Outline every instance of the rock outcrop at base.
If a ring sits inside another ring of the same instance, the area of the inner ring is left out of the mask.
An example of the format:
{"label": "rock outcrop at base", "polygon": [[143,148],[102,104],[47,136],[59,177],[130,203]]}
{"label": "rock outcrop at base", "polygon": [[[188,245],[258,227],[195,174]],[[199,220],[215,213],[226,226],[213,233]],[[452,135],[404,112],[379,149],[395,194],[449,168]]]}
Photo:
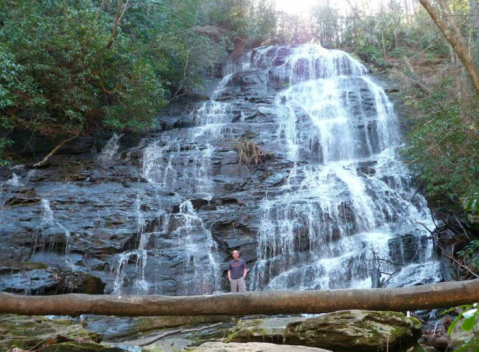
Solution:
{"label": "rock outcrop at base", "polygon": [[304,321],[288,324],[284,337],[287,343],[294,344],[330,348],[337,352],[362,351],[366,352],[389,351],[404,351],[415,344],[422,334],[422,325],[417,319],[405,317],[402,313],[390,312],[357,311],[353,310],[325,314],[315,318],[311,318]]}
{"label": "rock outcrop at base", "polygon": [[219,342],[208,342],[196,348],[192,348],[192,352],[332,352],[326,350],[317,348],[300,346],[283,345],[279,345],[267,343],[227,343],[227,344]]}
{"label": "rock outcrop at base", "polygon": [[398,352],[405,351],[415,345],[422,334],[422,325],[417,319],[404,316],[404,314],[395,312],[381,312],[350,310],[318,315],[318,317],[306,319],[300,317],[294,318],[257,319],[240,321],[226,341],[237,342],[272,342],[280,344],[299,345],[328,349],[338,352],[374,352],[383,351]]}
{"label": "rock outcrop at base", "polygon": [[50,352],[123,352],[126,350],[116,347],[107,346],[100,344],[103,336],[98,333],[86,330],[82,324],[71,320],[61,319],[49,319],[45,317],[29,317],[13,315],[0,315],[0,352],[16,352],[27,351]]}

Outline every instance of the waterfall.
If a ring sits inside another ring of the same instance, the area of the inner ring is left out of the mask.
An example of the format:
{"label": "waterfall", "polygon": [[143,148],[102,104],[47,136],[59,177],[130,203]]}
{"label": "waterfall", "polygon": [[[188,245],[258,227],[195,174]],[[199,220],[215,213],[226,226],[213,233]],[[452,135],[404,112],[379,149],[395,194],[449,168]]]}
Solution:
{"label": "waterfall", "polygon": [[[75,271],[75,266],[72,262],[70,257],[71,251],[71,232],[66,228],[58,221],[56,220],[52,209],[51,208],[50,201],[47,199],[42,199],[41,202],[42,210],[41,217],[41,221],[40,223],[43,229],[51,228],[56,226],[60,228],[63,232],[65,237],[65,250],[64,255],[66,264],[70,267],[72,271]],[[50,243],[53,244],[53,242]]]}
{"label": "waterfall", "polygon": [[118,135],[114,133],[105,146],[98,157],[98,161],[99,160],[103,162],[108,162],[113,161],[120,147],[119,142],[123,134]]}
{"label": "waterfall", "polygon": [[279,90],[275,103],[279,124],[276,137],[284,141],[284,155],[290,160],[299,162],[292,171],[280,197],[265,200],[261,206],[262,218],[259,233],[258,260],[253,271],[254,279],[250,286],[254,290],[273,289],[321,289],[355,287],[371,287],[371,274],[375,259],[381,260],[383,283],[392,286],[438,281],[438,269],[432,258],[432,241],[427,241],[426,255],[419,253],[413,262],[394,262],[394,240],[409,235],[425,239],[428,234],[419,224],[433,225],[427,213],[427,205],[421,195],[415,195],[411,176],[396,154],[395,149],[401,140],[397,118],[392,106],[383,89],[367,76],[367,69],[348,54],[315,46],[306,45],[293,48],[281,48],[269,47],[258,50],[255,56],[255,65],[269,69],[269,78]]}
{"label": "waterfall", "polygon": [[[185,136],[172,133],[165,133],[158,139],[147,145],[143,152],[142,167],[142,176],[158,191],[172,191],[183,200],[176,214],[163,214],[159,216],[157,225],[148,232],[142,225],[138,249],[119,255],[114,272],[115,278],[112,291],[117,294],[121,293],[125,284],[127,264],[133,256],[136,257],[137,265],[133,292],[149,293],[163,293],[163,287],[150,288],[145,276],[145,271],[149,260],[152,271],[161,271],[162,267],[167,265],[168,259],[172,251],[181,257],[182,266],[174,270],[177,283],[176,294],[210,294],[220,290],[220,269],[215,257],[216,245],[209,230],[205,228],[202,219],[196,212],[190,198],[194,197],[208,201],[213,197],[213,181],[211,175],[211,161],[215,148],[207,142],[203,143],[205,136],[224,136],[222,129],[231,118],[231,104],[216,100],[234,74],[230,73],[220,81],[210,100],[206,102],[191,114],[196,126],[188,130]],[[151,236],[162,245],[150,249],[147,244]],[[151,256],[155,257],[153,262]]]}
{"label": "waterfall", "polygon": [[[156,220],[147,225],[141,214],[141,198],[137,198],[138,240],[134,249],[118,255],[115,271],[114,293],[210,294],[225,288],[224,267],[218,263],[228,261],[228,250],[239,247],[223,239],[224,233],[212,233],[215,222],[231,217],[232,236],[236,236],[236,224],[248,219],[254,224],[247,234],[256,231],[254,240],[235,239],[232,243],[255,242],[256,258],[250,258],[249,288],[253,290],[286,289],[319,289],[357,287],[414,285],[439,280],[438,263],[434,262],[433,244],[423,226],[433,228],[425,199],[415,192],[413,178],[396,153],[402,137],[393,106],[382,88],[369,76],[366,67],[344,52],[325,49],[318,45],[305,45],[294,47],[264,47],[248,52],[240,62],[227,64],[221,79],[207,101],[196,103],[182,119],[183,127],[164,130],[144,147],[140,173],[151,188],[141,197],[158,197],[159,212]],[[274,154],[274,174],[268,173],[269,163],[255,167],[240,166],[231,142],[249,135]],[[247,208],[231,210],[222,199],[245,199],[238,203]],[[264,173],[259,184],[252,174],[257,171]],[[163,204],[169,197],[177,203],[171,208]],[[373,282],[372,278],[379,269],[381,277]],[[128,269],[128,262],[135,262],[137,267]],[[284,181],[266,182],[269,177]]]}

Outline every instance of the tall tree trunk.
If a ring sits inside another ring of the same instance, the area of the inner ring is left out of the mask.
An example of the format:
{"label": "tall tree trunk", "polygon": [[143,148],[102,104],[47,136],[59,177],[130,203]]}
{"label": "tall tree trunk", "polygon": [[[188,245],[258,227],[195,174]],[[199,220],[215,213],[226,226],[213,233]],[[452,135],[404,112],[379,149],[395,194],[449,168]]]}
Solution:
{"label": "tall tree trunk", "polygon": [[381,32],[382,45],[383,53],[383,57],[385,62],[387,62],[387,54],[385,42],[384,31],[382,27]]}
{"label": "tall tree trunk", "polygon": [[463,44],[465,43],[462,41],[463,35],[457,24],[449,6],[449,1],[447,0],[437,0],[438,3],[443,13],[443,16],[445,20],[448,27],[453,29],[453,35],[454,33],[456,39]]}
{"label": "tall tree trunk", "polygon": [[407,23],[409,24],[410,20],[410,15],[409,11],[408,0],[404,0],[405,11]]}
{"label": "tall tree trunk", "polygon": [[393,289],[357,289],[302,291],[280,291],[252,292],[206,296],[186,296],[182,297],[166,296],[117,296],[72,294],[52,296],[23,296],[0,292],[0,313],[31,315],[64,315],[77,316],[84,314],[127,316],[188,316],[207,315],[298,314],[305,313],[314,314],[351,309],[359,309],[385,311],[402,311],[452,307],[479,302],[479,279],[469,281],[451,282]]}
{"label": "tall tree trunk", "polygon": [[476,0],[469,0],[470,7],[470,11],[472,18],[473,22],[473,26],[476,38],[477,39],[479,39],[479,8],[478,1]]}
{"label": "tall tree trunk", "polygon": [[[462,62],[472,82],[475,89],[477,95],[479,96],[479,75],[477,70],[472,60],[469,56],[467,50],[460,37],[455,36],[449,29],[446,23],[441,19],[436,11],[431,4],[429,0],[420,0],[420,2],[446,38],[457,54]],[[441,1],[438,2],[441,4]]]}

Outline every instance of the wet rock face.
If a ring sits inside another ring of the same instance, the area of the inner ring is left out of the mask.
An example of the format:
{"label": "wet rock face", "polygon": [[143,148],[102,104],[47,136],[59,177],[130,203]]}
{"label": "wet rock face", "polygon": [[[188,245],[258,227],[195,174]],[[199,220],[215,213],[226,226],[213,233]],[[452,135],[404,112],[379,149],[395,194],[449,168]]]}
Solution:
{"label": "wet rock face", "polygon": [[399,265],[403,265],[411,263],[420,263],[424,261],[424,257],[427,251],[427,239],[423,237],[414,236],[413,234],[407,234],[395,238],[389,241],[390,252],[393,262]]}
{"label": "wet rock face", "polygon": [[202,324],[212,325],[216,323],[222,322],[221,328],[231,322],[233,318],[228,316],[198,316],[170,317],[166,316],[162,317],[140,317],[140,318],[92,316],[87,316],[86,320],[88,321],[87,329],[102,336],[104,342],[114,343],[120,343],[123,341],[133,340],[136,336],[141,338],[145,333],[157,333],[158,330],[169,329],[188,326],[194,326]]}
{"label": "wet rock face", "polygon": [[43,295],[56,294],[79,293],[94,294],[103,294],[105,285],[100,278],[85,272],[60,270],[54,266],[49,266],[43,263],[15,262],[7,265],[2,275],[0,272],[0,278],[3,282],[4,286],[2,287],[4,291],[16,293],[41,294]]}
{"label": "wet rock face", "polygon": [[[219,81],[208,95],[191,95],[170,106],[159,115],[159,129],[141,134],[101,134],[78,138],[66,144],[42,168],[32,169],[32,165],[50,151],[59,141],[33,140],[24,152],[20,152],[18,165],[0,170],[0,290],[20,293],[45,294],[74,292],[127,294],[131,293],[176,295],[207,294],[230,289],[225,275],[232,250],[239,249],[250,271],[247,278],[249,289],[312,289],[349,287],[363,284],[370,276],[371,247],[388,259],[400,257],[404,265],[426,263],[429,257],[412,258],[414,247],[424,248],[425,241],[405,238],[388,244],[389,238],[411,234],[421,238],[421,233],[414,232],[414,220],[421,218],[424,203],[411,204],[411,178],[388,147],[399,140],[393,116],[383,91],[364,75],[363,66],[343,53],[302,47],[269,47],[249,52],[235,65],[236,71]],[[265,153],[258,163],[240,164],[238,141],[250,141]],[[397,280],[394,285],[415,284],[434,279],[434,275],[417,270],[410,280]],[[28,141],[27,136],[18,136],[19,140]]]}

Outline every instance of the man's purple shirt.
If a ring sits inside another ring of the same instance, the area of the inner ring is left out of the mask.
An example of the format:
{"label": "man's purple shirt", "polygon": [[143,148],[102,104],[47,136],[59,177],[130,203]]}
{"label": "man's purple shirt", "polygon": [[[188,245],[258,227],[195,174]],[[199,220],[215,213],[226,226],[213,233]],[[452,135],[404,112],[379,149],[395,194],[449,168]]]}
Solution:
{"label": "man's purple shirt", "polygon": [[237,260],[231,260],[229,264],[229,269],[231,272],[231,279],[236,280],[242,278],[244,275],[244,270],[246,267],[245,261],[243,259],[239,259]]}

